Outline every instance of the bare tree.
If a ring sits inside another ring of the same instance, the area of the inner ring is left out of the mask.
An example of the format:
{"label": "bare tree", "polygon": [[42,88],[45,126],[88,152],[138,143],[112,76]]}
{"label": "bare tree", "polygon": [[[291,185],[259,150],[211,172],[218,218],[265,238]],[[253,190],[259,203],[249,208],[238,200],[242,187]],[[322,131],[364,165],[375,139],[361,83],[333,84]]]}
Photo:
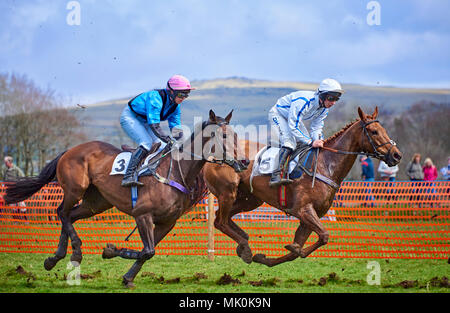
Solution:
{"label": "bare tree", "polygon": [[55,91],[49,88],[42,89],[24,75],[10,74],[0,74],[0,105],[1,109],[0,122],[1,139],[0,144],[2,153],[7,153],[15,157],[17,163],[27,175],[32,175],[34,171],[33,163],[37,163],[38,170],[42,168],[47,160],[70,146],[83,140],[85,137],[79,128],[80,124],[75,116],[62,106],[63,101],[55,95]]}

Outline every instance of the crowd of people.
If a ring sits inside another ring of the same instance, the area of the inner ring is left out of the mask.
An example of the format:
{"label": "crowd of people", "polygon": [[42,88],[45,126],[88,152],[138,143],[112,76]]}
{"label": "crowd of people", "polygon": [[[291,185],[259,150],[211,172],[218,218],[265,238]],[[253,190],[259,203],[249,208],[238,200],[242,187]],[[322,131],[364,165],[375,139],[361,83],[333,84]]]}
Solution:
{"label": "crowd of people", "polygon": [[[431,158],[427,157],[421,165],[421,154],[416,153],[406,167],[406,174],[410,181],[432,181],[440,179],[441,180],[450,180],[450,157],[448,157],[448,164],[438,171]],[[377,170],[381,181],[395,181],[399,169],[397,165],[390,167],[383,161],[380,161]],[[363,155],[364,156],[360,156],[361,170],[362,180],[367,181],[375,181],[375,172],[372,160],[368,157]]]}
{"label": "crowd of people", "polygon": [[[418,182],[413,184],[413,189],[410,201],[434,200],[433,195],[436,191],[433,181],[440,179],[441,180],[450,180],[450,157],[448,157],[447,164],[438,171],[431,158],[427,157],[422,164],[421,161],[421,154],[416,153],[409,162],[406,167],[406,175],[411,182]],[[384,181],[389,182],[387,187],[393,187],[393,181],[395,181],[399,169],[397,165],[390,167],[384,162],[380,161],[377,170],[379,175],[380,181]],[[372,160],[366,156],[360,156],[362,181],[371,182],[375,181],[375,172]],[[372,194],[371,185],[370,183],[366,183],[364,193],[368,194],[363,199],[372,206],[374,198]],[[387,201],[396,200],[396,192],[394,188],[388,188],[385,192]],[[420,195],[424,193],[429,195]]]}

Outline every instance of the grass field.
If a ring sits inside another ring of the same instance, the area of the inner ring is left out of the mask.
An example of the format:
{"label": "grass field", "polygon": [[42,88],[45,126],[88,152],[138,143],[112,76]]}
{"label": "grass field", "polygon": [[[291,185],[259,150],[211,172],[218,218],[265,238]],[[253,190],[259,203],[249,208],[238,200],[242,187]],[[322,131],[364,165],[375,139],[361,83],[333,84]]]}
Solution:
{"label": "grass field", "polygon": [[[42,254],[0,253],[0,293],[176,293],[336,293],[407,293],[411,292],[424,293],[449,293],[449,283],[450,265],[444,260],[362,259],[314,258],[300,259],[271,268],[255,263],[247,265],[237,257],[229,256],[216,256],[214,263],[209,261],[206,256],[187,256],[157,255],[145,264],[135,280],[136,288],[130,290],[121,286],[121,278],[131,266],[132,261],[120,259],[103,260],[100,255],[85,255],[79,270],[81,278],[78,285],[69,285],[67,278],[74,277],[75,270],[70,266],[69,255],[57,265],[52,271],[48,272],[43,268],[43,261],[48,255]],[[369,285],[366,277],[375,278],[370,273],[375,269],[366,267],[370,261],[376,261],[380,266],[380,285]]]}

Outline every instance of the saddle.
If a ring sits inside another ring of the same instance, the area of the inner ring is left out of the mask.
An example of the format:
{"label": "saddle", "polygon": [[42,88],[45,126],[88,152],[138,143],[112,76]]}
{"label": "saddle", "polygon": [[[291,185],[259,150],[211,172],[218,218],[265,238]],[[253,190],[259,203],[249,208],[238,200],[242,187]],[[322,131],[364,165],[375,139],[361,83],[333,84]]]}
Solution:
{"label": "saddle", "polygon": [[[292,153],[285,164],[282,166],[287,170],[286,177],[293,179],[298,179],[302,177],[304,172],[309,176],[314,177],[337,189],[340,186],[327,177],[315,172],[317,159],[313,156],[317,155],[317,148],[313,148],[308,145],[299,145]],[[259,151],[255,158],[255,163],[254,163],[250,179],[250,190],[253,191],[252,182],[254,176],[269,175],[272,173],[276,166],[276,162],[278,154],[279,148],[267,146]]]}
{"label": "saddle", "polygon": [[[147,176],[155,172],[160,162],[160,158],[156,158],[157,155],[161,145],[161,141],[157,143],[152,145],[151,149],[148,152],[143,159],[143,160],[139,165],[137,172],[138,176]],[[127,152],[132,153],[137,149],[126,144],[122,144],[124,145],[121,145],[122,152]]]}

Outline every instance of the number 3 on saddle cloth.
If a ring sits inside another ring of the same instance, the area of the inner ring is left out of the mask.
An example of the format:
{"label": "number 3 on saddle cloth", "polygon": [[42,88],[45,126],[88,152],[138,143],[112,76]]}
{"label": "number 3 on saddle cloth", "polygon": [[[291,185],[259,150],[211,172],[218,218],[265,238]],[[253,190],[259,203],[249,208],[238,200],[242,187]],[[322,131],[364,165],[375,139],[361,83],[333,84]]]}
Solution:
{"label": "number 3 on saddle cloth", "polygon": [[[315,149],[308,146],[305,146],[293,152],[284,168],[283,172],[288,169],[288,175],[290,179],[300,179],[304,172],[311,168],[315,153]],[[252,182],[254,176],[271,175],[276,169],[278,165],[279,151],[281,149],[274,147],[266,147],[259,151],[255,158],[256,161],[253,167],[250,179],[250,186],[251,192],[253,191]],[[282,207],[286,207],[286,198],[285,185],[281,185],[279,188],[279,194],[280,204]]]}
{"label": "number 3 on saddle cloth", "polygon": [[[138,177],[145,176],[153,175],[157,180],[161,182],[171,186],[179,190],[184,193],[189,193],[189,191],[183,186],[174,181],[169,180],[159,175],[156,170],[162,158],[157,158],[153,159],[161,150],[156,148],[156,152],[150,153],[144,160],[139,168],[136,172]],[[113,163],[110,175],[124,175],[131,157],[131,152],[125,151],[118,154],[115,159]],[[132,208],[134,208],[137,201],[138,195],[137,186],[131,186],[131,192]]]}

